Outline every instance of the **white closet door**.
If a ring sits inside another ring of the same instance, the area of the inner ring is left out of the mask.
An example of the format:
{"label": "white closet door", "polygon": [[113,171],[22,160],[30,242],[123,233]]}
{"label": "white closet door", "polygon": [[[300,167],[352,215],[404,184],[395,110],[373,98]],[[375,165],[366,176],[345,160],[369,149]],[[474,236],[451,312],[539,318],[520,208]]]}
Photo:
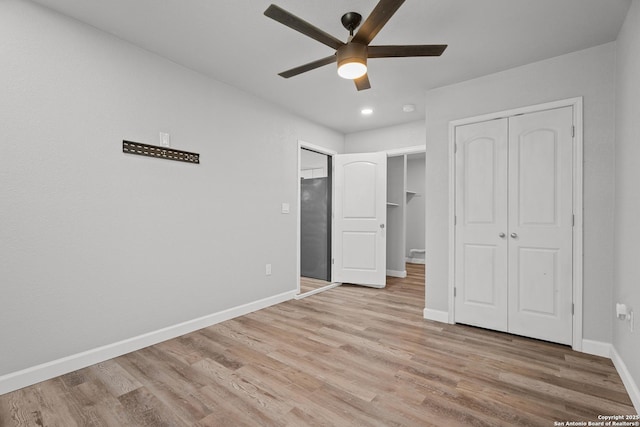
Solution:
{"label": "white closet door", "polygon": [[334,156],[335,180],[335,236],[333,248],[334,264],[334,280],[338,282],[357,284],[381,288],[386,285],[386,172],[387,160],[386,153],[358,153]]}
{"label": "white closet door", "polygon": [[507,332],[507,243],[507,118],[455,127],[456,151],[456,199],[455,256],[455,321]]}
{"label": "white closet door", "polygon": [[509,118],[509,257],[509,332],[560,343],[572,344],[572,283],[573,181],[573,107],[555,109],[517,116]]}

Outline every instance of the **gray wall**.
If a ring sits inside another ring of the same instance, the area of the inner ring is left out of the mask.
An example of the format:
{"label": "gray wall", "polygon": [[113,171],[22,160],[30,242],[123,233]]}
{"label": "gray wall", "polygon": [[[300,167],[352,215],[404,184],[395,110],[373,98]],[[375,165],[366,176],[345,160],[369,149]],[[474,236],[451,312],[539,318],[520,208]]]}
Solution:
{"label": "gray wall", "polygon": [[448,205],[449,184],[448,155],[448,125],[450,121],[503,110],[579,96],[584,96],[584,338],[611,343],[612,316],[610,308],[612,304],[613,260],[614,142],[614,107],[615,43],[604,45],[546,60],[454,85],[428,91],[426,97],[427,150],[426,185],[427,206],[426,211],[426,267],[428,279],[426,285],[426,307],[432,310],[448,311]]}
{"label": "gray wall", "polygon": [[[2,375],[296,289],[296,257],[297,139],[343,152],[344,136],[299,118],[246,94],[94,29],[24,1],[6,0],[0,2],[1,101],[0,106],[0,272],[3,306],[0,312],[0,371]],[[195,165],[122,154],[122,139],[157,144],[159,131],[171,132],[172,147],[201,153],[201,165]],[[288,216],[280,213],[282,202],[289,202],[293,210]],[[265,263],[273,264],[273,274],[265,277]]]}
{"label": "gray wall", "polygon": [[367,131],[353,133],[345,135],[345,153],[375,152],[401,148],[417,146],[425,144],[425,124],[424,120],[419,120],[404,124]]}
{"label": "gray wall", "polygon": [[[640,242],[640,146],[639,142],[640,130],[640,1],[634,0],[629,11],[617,42],[616,101],[616,152],[615,231],[615,276],[613,294],[613,303],[618,302],[625,303],[634,310],[635,328],[633,333],[629,332],[628,322],[614,320],[613,331],[613,345],[624,361],[637,386],[640,385],[640,281],[640,268],[638,242]],[[611,315],[611,307],[603,304],[602,309]],[[640,402],[636,401],[636,409],[639,409]]]}

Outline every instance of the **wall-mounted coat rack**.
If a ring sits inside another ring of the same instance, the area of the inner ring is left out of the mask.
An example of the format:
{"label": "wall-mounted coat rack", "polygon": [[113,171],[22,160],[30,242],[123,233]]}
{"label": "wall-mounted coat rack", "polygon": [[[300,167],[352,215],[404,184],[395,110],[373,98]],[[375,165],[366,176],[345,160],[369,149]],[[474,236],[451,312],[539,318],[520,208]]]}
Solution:
{"label": "wall-mounted coat rack", "polygon": [[177,150],[169,148],[123,140],[123,144],[122,148],[124,153],[160,158],[170,160],[199,164],[199,154],[185,151]]}

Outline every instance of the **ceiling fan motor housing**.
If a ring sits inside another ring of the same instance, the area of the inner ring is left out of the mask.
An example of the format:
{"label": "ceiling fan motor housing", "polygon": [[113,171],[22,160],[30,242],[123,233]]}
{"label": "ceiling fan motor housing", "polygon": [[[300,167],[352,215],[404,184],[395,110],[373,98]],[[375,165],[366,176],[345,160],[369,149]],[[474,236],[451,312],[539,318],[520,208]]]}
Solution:
{"label": "ceiling fan motor housing", "polygon": [[355,42],[351,42],[337,49],[337,63],[339,71],[343,65],[353,63],[358,63],[364,65],[366,72],[367,58],[367,45]]}

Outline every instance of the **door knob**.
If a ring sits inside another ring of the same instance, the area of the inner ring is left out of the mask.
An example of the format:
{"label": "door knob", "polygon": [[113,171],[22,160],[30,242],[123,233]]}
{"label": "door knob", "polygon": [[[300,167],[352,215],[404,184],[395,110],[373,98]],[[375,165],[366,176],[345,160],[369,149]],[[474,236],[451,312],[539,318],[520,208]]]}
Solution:
{"label": "door knob", "polygon": [[501,238],[505,238],[505,236],[506,236],[504,232],[500,232],[502,233],[499,233],[499,237]]}
{"label": "door knob", "polygon": [[510,235],[512,238],[516,238],[518,237],[517,233],[513,232],[515,233],[511,233]]}
{"label": "door knob", "polygon": [[380,228],[383,229],[385,228],[385,225],[384,224],[380,224]]}

